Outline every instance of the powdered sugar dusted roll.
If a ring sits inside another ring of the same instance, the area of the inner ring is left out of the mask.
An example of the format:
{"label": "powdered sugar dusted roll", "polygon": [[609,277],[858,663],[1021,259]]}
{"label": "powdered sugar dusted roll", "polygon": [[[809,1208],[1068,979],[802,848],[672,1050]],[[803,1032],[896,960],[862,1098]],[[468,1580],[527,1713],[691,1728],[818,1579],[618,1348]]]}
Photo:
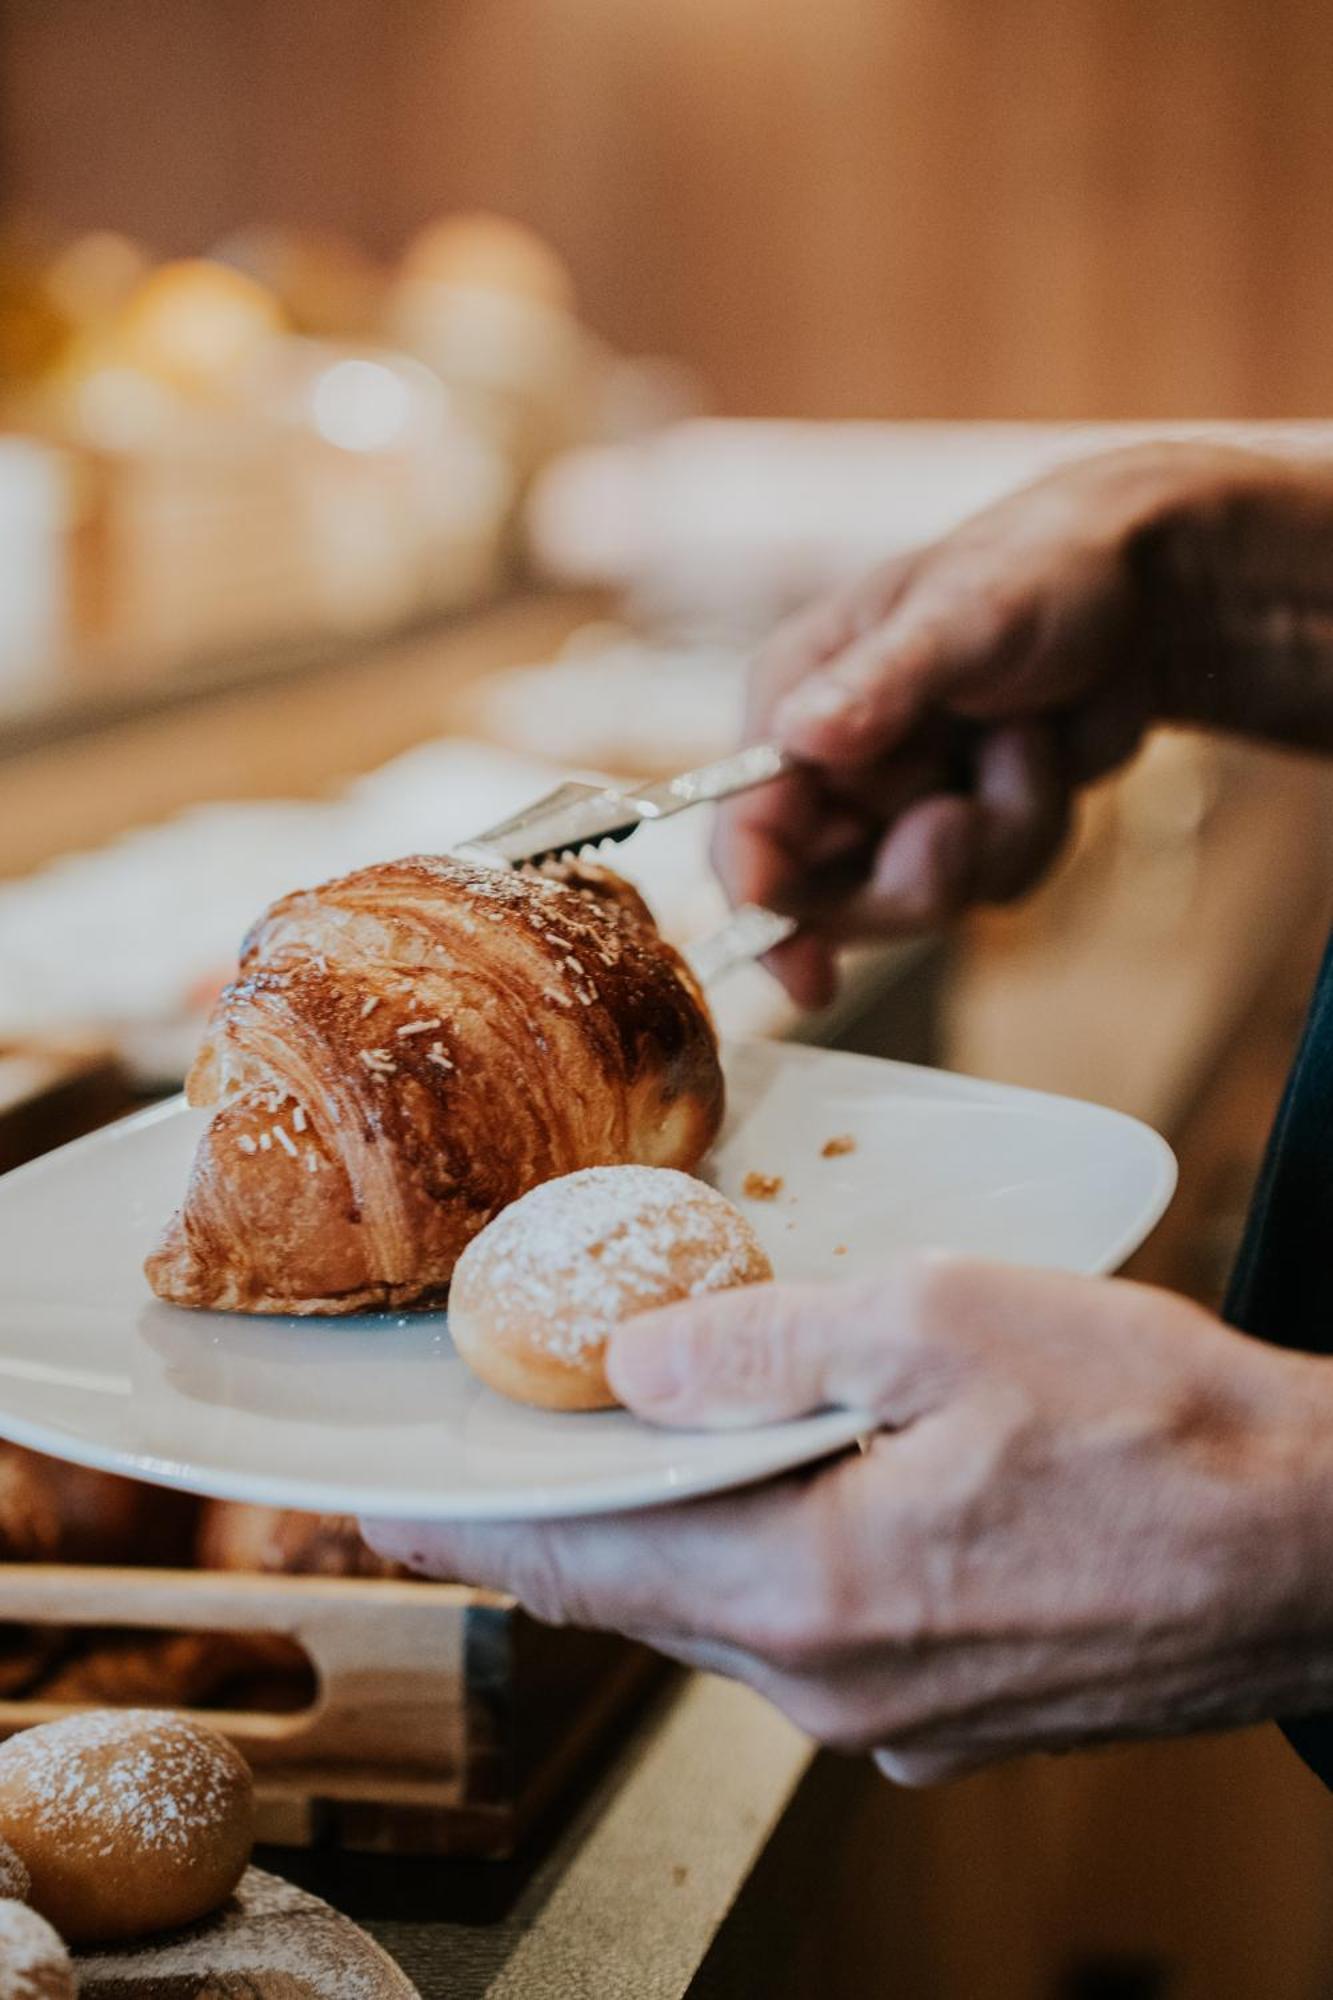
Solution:
{"label": "powdered sugar dusted roll", "polygon": [[505,1209],[467,1247],[456,1268],[449,1303],[450,1328],[459,1354],[489,1386],[516,1400],[556,1409],[596,1409],[615,1404],[604,1370],[605,1344],[616,1325],[639,1313],[688,1297],[772,1278],[768,1257],[747,1221],[723,1196],[701,1181],[673,1169],[633,1166],[590,1168],[547,1181]]}
{"label": "powdered sugar dusted roll", "polygon": [[0,1991],[7,2000],[76,2000],[77,1982],[73,1964],[61,1938],[47,1921],[20,1900],[0,1900]]}
{"label": "powdered sugar dusted roll", "polygon": [[21,1855],[29,1875],[32,1906],[71,1944],[119,1941],[193,1922],[221,1905],[237,1884],[248,1861],[253,1835],[253,1786],[247,1764],[220,1734],[189,1717],[166,1710],[108,1709],[78,1713],[23,1731],[0,1746],[0,1835]]}
{"label": "powdered sugar dusted roll", "polygon": [[7,1840],[0,1838],[0,1899],[26,1902],[30,1894],[31,1882],[29,1871],[18,1853]]}

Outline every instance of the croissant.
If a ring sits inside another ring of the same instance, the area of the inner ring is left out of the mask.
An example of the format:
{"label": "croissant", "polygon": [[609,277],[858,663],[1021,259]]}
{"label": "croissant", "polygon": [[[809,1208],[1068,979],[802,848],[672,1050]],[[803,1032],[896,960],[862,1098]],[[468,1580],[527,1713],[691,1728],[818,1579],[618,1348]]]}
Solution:
{"label": "croissant", "polygon": [[415,857],[366,869],[275,903],[246,938],[237,979],[220,997],[186,1087],[192,1105],[217,1107],[198,1148],[183,1203],[145,1267],[154,1291],[176,1304],[261,1313],[327,1314],[439,1303],[461,1250],[497,1211],[543,1180],[589,1165],[631,1162],[692,1168],[707,1150],[721,1121],[723,1088],[715,1036],[700,989],[682,959],[661,939],[639,894],[609,871],[583,864],[521,875],[444,858]]}

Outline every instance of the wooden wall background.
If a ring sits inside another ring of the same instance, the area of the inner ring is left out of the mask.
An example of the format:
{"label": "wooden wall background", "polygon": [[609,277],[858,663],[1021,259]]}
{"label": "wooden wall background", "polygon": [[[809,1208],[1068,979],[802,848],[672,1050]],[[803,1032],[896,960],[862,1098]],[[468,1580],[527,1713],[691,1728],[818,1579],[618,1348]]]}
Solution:
{"label": "wooden wall background", "polygon": [[1326,415],[1333,407],[1333,15],[1327,0],[422,0],[6,0],[0,6],[0,140],[7,191],[69,223],[118,223],[178,252],[258,215],[343,226],[383,251],[441,208],[482,203],[534,221],[569,255],[591,319],[619,342],[687,356],[728,411],[951,416]]}

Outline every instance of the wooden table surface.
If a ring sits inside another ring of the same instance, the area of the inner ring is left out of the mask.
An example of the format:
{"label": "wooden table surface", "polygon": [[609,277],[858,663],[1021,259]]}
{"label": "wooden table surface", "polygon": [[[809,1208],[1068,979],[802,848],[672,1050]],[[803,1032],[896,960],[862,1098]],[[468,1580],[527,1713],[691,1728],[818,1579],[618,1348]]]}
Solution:
{"label": "wooden table surface", "polygon": [[739,1687],[702,1676],[678,1676],[553,1836],[514,1863],[467,1862],[267,1850],[260,1863],[313,1890],[360,1923],[394,1956],[427,2000],[674,2000],[688,1993],[731,1908],[812,1761],[811,1745],[769,1706]]}

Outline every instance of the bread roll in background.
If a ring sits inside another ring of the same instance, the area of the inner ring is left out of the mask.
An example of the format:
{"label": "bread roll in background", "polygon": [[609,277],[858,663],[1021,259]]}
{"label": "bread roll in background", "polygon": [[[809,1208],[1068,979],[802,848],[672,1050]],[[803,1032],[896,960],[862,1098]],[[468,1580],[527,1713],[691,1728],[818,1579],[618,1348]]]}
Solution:
{"label": "bread roll in background", "polygon": [[46,1676],[40,1688],[41,1700],[68,1704],[264,1710],[288,1713],[309,1705],[316,1695],[314,1671],[301,1647],[280,1633],[106,1631],[80,1635],[78,1650]]}
{"label": "bread roll in background", "polygon": [[202,1568],[228,1571],[358,1577],[407,1577],[407,1570],[373,1553],[364,1542],[351,1516],[322,1516],[245,1504],[213,1501],[204,1504],[197,1543],[197,1560]]}
{"label": "bread roll in background", "polygon": [[190,1497],[64,1462],[6,1443],[0,1443],[0,1561],[173,1566],[189,1562],[199,1504]]}
{"label": "bread roll in background", "polygon": [[696,1295],[772,1278],[770,1260],[748,1222],[730,1202],[704,1182],[668,1168],[613,1166],[583,1170],[546,1182],[503,1210],[473,1242],[459,1260],[449,1301],[450,1329],[458,1352],[484,1383],[515,1400],[554,1409],[591,1410],[616,1404],[604,1367],[605,1346],[613,1329],[634,1315]]}
{"label": "bread roll in background", "polygon": [[26,1902],[30,1893],[31,1883],[29,1873],[21,1857],[7,1841],[0,1839],[0,1900]]}
{"label": "bread roll in background", "polygon": [[64,1627],[15,1623],[0,1624],[0,1700],[8,1701],[43,1692],[46,1681],[58,1667],[73,1643],[71,1629]]}
{"label": "bread roll in background", "polygon": [[23,1731],[0,1746],[0,1836],[19,1854],[29,1874],[31,1906],[71,1945],[127,1940],[194,1922],[220,1906],[235,1888],[248,1862],[253,1842],[254,1801],[251,1773],[240,1755],[215,1729],[165,1710],[93,1710]]}
{"label": "bread roll in background", "polygon": [[0,1899],[0,1993],[8,2000],[77,2000],[78,1980],[68,1949],[54,1928],[20,1898]]}

